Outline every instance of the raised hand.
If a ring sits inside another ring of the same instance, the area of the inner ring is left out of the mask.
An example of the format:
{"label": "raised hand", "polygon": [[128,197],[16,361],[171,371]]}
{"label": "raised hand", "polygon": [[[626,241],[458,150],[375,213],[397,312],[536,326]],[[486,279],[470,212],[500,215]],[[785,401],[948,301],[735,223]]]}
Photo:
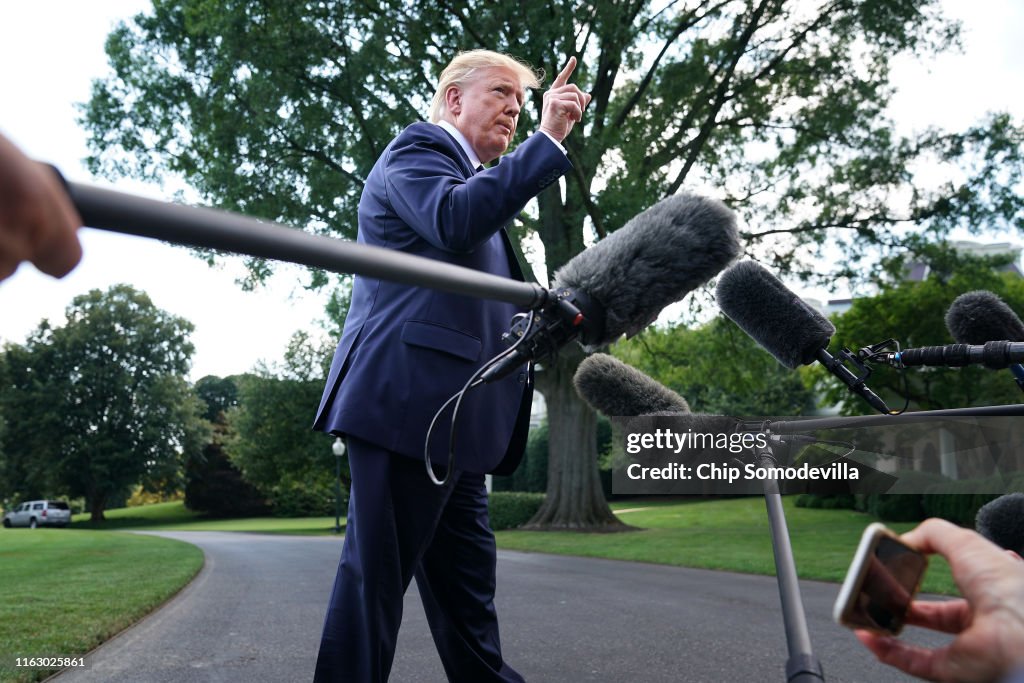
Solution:
{"label": "raised hand", "polygon": [[576,123],[582,120],[583,113],[591,99],[591,95],[582,91],[577,85],[568,82],[577,64],[576,57],[570,57],[566,65],[554,80],[550,88],[543,96],[543,107],[540,130],[547,133],[559,142],[566,138]]}
{"label": "raised hand", "polygon": [[931,519],[901,537],[909,544],[926,553],[938,553],[947,559],[963,599],[937,602],[914,600],[906,623],[956,635],[948,645],[934,649],[919,647],[900,640],[863,631],[856,632],[858,638],[881,661],[912,675],[928,680],[974,682],[999,681],[1024,662],[1024,562],[1011,551],[1004,551],[974,532],[957,527],[943,520]]}

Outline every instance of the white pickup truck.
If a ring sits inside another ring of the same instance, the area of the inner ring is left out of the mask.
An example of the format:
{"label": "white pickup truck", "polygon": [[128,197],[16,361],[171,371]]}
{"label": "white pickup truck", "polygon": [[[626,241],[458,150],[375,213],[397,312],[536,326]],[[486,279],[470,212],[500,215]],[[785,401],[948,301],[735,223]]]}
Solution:
{"label": "white pickup truck", "polygon": [[3,518],[3,524],[4,528],[19,527],[37,528],[39,526],[52,526],[63,527],[71,522],[71,512],[68,504],[62,501],[39,500],[35,501],[24,502],[5,514]]}

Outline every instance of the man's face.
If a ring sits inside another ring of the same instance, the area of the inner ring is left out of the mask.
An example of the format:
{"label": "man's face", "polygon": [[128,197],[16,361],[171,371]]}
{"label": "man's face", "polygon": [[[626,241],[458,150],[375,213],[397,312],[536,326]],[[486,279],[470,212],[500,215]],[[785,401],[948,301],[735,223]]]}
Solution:
{"label": "man's face", "polygon": [[452,86],[446,94],[451,121],[466,138],[482,162],[487,163],[495,159],[506,151],[514,135],[525,94],[524,90],[514,71],[505,67],[496,66],[478,70],[472,81],[462,87]]}

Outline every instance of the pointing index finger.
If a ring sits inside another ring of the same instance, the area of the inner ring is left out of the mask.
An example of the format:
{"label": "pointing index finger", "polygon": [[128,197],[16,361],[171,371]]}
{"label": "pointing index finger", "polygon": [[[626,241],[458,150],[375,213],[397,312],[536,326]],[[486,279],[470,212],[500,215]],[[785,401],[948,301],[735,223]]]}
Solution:
{"label": "pointing index finger", "polygon": [[566,65],[554,80],[551,87],[554,88],[560,87],[566,85],[570,76],[576,67],[577,62],[575,57],[571,56]]}

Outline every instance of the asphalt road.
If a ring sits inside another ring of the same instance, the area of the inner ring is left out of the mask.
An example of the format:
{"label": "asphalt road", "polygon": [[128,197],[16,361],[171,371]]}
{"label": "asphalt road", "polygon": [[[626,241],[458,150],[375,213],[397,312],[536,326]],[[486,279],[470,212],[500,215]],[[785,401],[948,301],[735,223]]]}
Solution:
{"label": "asphalt road", "polygon": [[[698,682],[783,681],[786,646],[775,578],[613,561],[499,551],[497,601],[506,659],[530,681]],[[184,540],[203,548],[207,564],[194,581],[164,607],[87,656],[87,666],[55,677],[59,683],[182,683],[214,681],[253,683],[311,681],[320,629],[341,548],[339,539],[215,532],[166,532],[157,535]],[[838,588],[835,584],[801,582],[814,647],[824,666],[827,681],[916,681],[875,662],[848,631],[831,623],[831,607]],[[391,681],[421,683],[445,680],[413,583],[408,596]],[[910,628],[905,637],[928,646],[941,643],[945,638]]]}

